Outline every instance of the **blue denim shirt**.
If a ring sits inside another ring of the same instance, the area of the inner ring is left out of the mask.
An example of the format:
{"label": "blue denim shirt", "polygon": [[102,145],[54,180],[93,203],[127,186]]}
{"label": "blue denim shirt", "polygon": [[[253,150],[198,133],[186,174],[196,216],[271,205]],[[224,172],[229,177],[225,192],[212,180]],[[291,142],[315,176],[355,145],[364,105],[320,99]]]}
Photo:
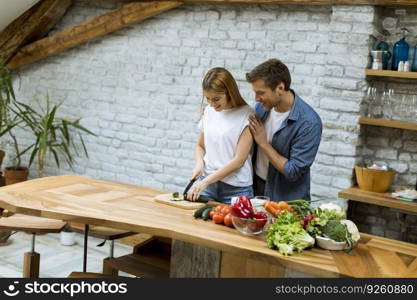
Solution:
{"label": "blue denim shirt", "polygon": [[[322,123],[320,118],[313,108],[304,101],[291,90],[295,97],[294,103],[288,116],[282,123],[278,131],[274,134],[271,144],[278,153],[288,159],[284,166],[284,174],[280,173],[270,162],[268,169],[267,178],[265,186],[265,195],[270,197],[274,201],[287,201],[297,199],[301,199],[310,200],[310,167],[313,163],[320,143],[322,131]],[[255,106],[257,116],[264,122],[269,114],[259,102]]]}

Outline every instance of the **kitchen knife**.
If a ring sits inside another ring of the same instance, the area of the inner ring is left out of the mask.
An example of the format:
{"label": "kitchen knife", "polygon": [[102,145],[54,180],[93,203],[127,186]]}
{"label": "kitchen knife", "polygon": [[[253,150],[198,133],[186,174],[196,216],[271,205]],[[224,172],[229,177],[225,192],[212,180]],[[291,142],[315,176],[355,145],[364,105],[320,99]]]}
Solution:
{"label": "kitchen knife", "polygon": [[184,200],[186,200],[186,195],[188,191],[194,183],[196,180],[196,178],[193,179],[192,178],[186,187],[183,192]]}

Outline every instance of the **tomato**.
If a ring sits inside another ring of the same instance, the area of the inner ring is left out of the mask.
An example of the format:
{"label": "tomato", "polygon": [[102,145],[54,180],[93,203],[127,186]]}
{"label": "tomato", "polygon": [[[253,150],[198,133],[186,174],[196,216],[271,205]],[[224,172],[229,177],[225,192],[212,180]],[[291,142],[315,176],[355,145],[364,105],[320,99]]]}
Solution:
{"label": "tomato", "polygon": [[213,215],[215,214],[215,210],[214,209],[210,211],[209,214],[210,219],[213,219]]}
{"label": "tomato", "polygon": [[222,207],[221,212],[222,214],[226,216],[228,214],[231,212],[231,207],[227,205],[226,205]]}
{"label": "tomato", "polygon": [[229,213],[225,215],[224,220],[224,224],[229,227],[235,227],[233,226],[232,217],[230,213]]}
{"label": "tomato", "polygon": [[254,233],[261,231],[265,225],[267,221],[266,219],[252,219],[248,221],[247,226],[248,230]]}
{"label": "tomato", "polygon": [[221,211],[225,205],[224,204],[220,204],[222,205],[218,205],[215,209],[215,212],[221,212]]}
{"label": "tomato", "polygon": [[234,220],[234,225],[233,223],[234,227],[236,223],[236,227],[245,227],[246,225],[249,221],[248,219],[238,218],[240,217],[235,217]]}
{"label": "tomato", "polygon": [[213,216],[213,221],[217,224],[222,224],[224,220],[224,216],[223,215],[219,213],[215,213]]}

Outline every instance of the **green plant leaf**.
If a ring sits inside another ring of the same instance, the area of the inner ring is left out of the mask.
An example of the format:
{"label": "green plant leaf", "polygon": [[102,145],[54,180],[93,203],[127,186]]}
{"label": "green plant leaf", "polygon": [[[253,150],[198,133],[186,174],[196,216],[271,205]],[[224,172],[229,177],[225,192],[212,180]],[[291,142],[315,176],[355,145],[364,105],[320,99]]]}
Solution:
{"label": "green plant leaf", "polygon": [[84,152],[87,158],[89,158],[88,152],[85,144],[84,141],[83,137],[80,135],[79,136],[81,141],[82,147],[83,145]]}
{"label": "green plant leaf", "polygon": [[34,144],[31,145],[26,148],[26,149],[19,153],[20,157],[21,156],[24,154],[34,146]]}
{"label": "green plant leaf", "polygon": [[54,127],[52,126],[55,116],[56,110],[57,110],[59,106],[55,105],[57,106],[54,106],[52,110],[48,116],[47,117],[46,129],[49,130],[47,129],[51,129]]}
{"label": "green plant leaf", "polygon": [[59,157],[55,149],[53,148],[51,148],[51,151],[54,157],[56,164],[58,167],[59,168],[60,166]]}
{"label": "green plant leaf", "polygon": [[60,128],[62,133],[63,133],[63,135],[67,142],[71,141],[70,140],[70,134],[69,136],[67,121],[64,119],[62,119],[62,128]]}
{"label": "green plant leaf", "polygon": [[66,143],[62,143],[61,145],[63,150],[66,155],[67,160],[68,164],[72,167],[73,160],[67,145]]}
{"label": "green plant leaf", "polygon": [[[37,147],[35,147],[32,152],[30,157],[29,164],[29,168],[32,164],[34,159],[35,158],[39,148]],[[34,144],[37,145],[37,143]]]}
{"label": "green plant leaf", "polygon": [[78,120],[74,122],[69,122],[70,125],[85,132],[94,136],[98,136],[96,134],[82,126],[82,125],[79,124],[79,120]]}

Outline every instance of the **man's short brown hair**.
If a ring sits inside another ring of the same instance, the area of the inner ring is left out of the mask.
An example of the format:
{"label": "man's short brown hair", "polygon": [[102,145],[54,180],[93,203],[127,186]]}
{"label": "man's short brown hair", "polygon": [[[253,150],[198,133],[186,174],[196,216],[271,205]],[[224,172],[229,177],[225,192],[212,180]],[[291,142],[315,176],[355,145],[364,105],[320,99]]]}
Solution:
{"label": "man's short brown hair", "polygon": [[246,74],[246,79],[250,84],[258,80],[263,80],[266,86],[273,90],[282,82],[284,83],[284,88],[287,92],[290,89],[291,79],[290,73],[286,65],[277,59],[270,59],[255,67],[253,70]]}

